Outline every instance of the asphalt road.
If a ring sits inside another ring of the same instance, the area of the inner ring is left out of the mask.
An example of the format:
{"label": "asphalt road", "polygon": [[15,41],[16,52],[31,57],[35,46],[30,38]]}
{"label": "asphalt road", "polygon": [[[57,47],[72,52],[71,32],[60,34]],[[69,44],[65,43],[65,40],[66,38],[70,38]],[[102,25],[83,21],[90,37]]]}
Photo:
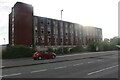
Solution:
{"label": "asphalt road", "polygon": [[[99,51],[99,55],[105,53],[103,54],[108,54],[110,55],[97,56],[97,57],[82,59],[78,60],[74,60],[61,62],[53,63],[38,65],[26,66],[20,67],[8,68],[2,69],[2,76],[0,77],[11,78],[118,78],[118,51],[110,51],[112,52],[108,51],[110,52],[104,52],[100,53]],[[78,57],[78,55],[74,55],[74,58],[76,57]],[[72,58],[73,58],[72,56],[67,56],[67,57]],[[94,56],[96,54],[98,54],[96,53],[94,54],[93,55]],[[80,55],[81,57],[85,55]],[[65,57],[61,57],[61,58],[65,58]],[[93,54],[89,55],[91,56]]]}

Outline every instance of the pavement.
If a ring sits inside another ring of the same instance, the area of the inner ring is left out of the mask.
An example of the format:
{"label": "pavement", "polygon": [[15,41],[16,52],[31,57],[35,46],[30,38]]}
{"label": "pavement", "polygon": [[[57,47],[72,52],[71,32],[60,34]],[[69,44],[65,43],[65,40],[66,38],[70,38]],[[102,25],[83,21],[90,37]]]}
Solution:
{"label": "pavement", "polygon": [[19,67],[24,66],[28,66],[41,64],[45,64],[54,63],[68,61],[77,60],[91,58],[103,56],[111,55],[115,54],[113,52],[115,51],[106,51],[104,52],[94,52],[84,53],[80,53],[65,55],[58,56],[54,59],[40,60],[33,60],[31,56],[31,58],[26,58],[12,59],[5,59],[1,60],[2,64],[1,68],[3,69],[8,68]]}

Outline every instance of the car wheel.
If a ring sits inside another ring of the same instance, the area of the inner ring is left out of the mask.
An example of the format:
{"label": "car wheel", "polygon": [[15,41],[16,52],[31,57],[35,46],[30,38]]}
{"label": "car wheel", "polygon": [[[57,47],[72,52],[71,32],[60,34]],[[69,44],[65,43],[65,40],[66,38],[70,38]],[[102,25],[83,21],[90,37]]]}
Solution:
{"label": "car wheel", "polygon": [[55,59],[57,57],[54,55],[53,54],[52,59]]}
{"label": "car wheel", "polygon": [[34,60],[37,60],[35,57]]}
{"label": "car wheel", "polygon": [[42,58],[43,57],[38,57],[38,60],[41,60]]}

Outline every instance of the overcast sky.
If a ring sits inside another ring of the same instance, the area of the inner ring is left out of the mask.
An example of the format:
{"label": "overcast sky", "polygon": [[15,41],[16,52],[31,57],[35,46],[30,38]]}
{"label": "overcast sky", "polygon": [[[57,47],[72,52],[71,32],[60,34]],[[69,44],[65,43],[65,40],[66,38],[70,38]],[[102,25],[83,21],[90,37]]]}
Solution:
{"label": "overcast sky", "polygon": [[[65,22],[66,21],[72,22],[80,24],[84,26],[90,26],[102,28],[103,34],[103,38],[111,38],[115,36],[118,36],[118,1],[120,1],[120,0],[0,0],[0,45],[3,44],[7,44],[8,42],[8,15],[11,11],[11,6],[12,8],[17,1],[23,2],[29,4],[31,4],[34,8],[34,15],[56,19],[60,19],[61,17],[60,12],[62,8],[63,10],[63,14],[62,18]],[[4,40],[5,37],[5,42]]]}

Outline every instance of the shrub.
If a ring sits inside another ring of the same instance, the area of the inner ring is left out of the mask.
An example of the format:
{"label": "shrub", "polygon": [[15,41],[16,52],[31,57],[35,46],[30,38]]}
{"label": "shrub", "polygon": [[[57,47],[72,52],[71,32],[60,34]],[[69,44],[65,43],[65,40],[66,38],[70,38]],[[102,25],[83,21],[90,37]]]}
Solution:
{"label": "shrub", "polygon": [[63,53],[62,51],[62,47],[59,48],[54,50],[55,49],[49,48],[48,49],[49,51],[53,51],[57,54],[66,54],[70,53],[83,52],[87,50],[85,49],[81,46],[77,47],[79,46],[71,48],[67,47],[63,47]]}
{"label": "shrub", "polygon": [[48,51],[50,51],[54,52],[54,49],[50,47],[49,46]]}
{"label": "shrub", "polygon": [[34,54],[32,53],[36,51],[35,50],[26,46],[21,45],[17,46],[19,45],[15,46],[7,46],[6,51],[5,49],[2,53],[2,58],[10,58],[8,59],[13,58],[17,58],[30,57]]}
{"label": "shrub", "polygon": [[57,54],[61,54],[62,52],[62,48],[59,48],[55,50],[56,55]]}
{"label": "shrub", "polygon": [[67,47],[63,47],[63,53],[62,51],[62,47],[59,48],[54,50],[56,54],[65,54],[69,53],[69,48]]}
{"label": "shrub", "polygon": [[99,42],[93,42],[87,45],[89,46],[87,47],[88,51],[97,52],[95,51],[100,51],[100,46]]}
{"label": "shrub", "polygon": [[81,46],[75,46],[77,47],[73,47],[70,51],[71,53],[78,52],[82,52],[87,51]]}
{"label": "shrub", "polygon": [[68,47],[64,47],[63,49],[63,53],[69,53],[69,48]]}

